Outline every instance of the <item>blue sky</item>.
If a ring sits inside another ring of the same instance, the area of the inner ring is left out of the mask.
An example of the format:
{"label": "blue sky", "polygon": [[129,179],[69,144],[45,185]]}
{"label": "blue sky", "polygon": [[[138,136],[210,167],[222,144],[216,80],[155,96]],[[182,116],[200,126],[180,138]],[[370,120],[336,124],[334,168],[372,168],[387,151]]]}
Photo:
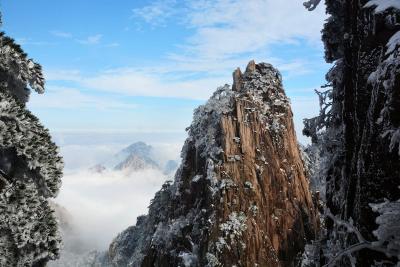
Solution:
{"label": "blue sky", "polygon": [[3,30],[19,42],[29,55],[42,65],[47,79],[47,92],[43,95],[32,94],[29,107],[52,132],[82,132],[87,131],[110,132],[174,132],[182,134],[191,121],[193,109],[205,101],[218,86],[231,82],[231,73],[237,67],[244,68],[249,60],[270,62],[282,71],[286,91],[292,102],[298,138],[303,142],[307,142],[301,135],[301,119],[317,112],[318,103],[313,91],[324,83],[324,76],[329,67],[323,60],[323,46],[320,40],[320,32],[325,16],[322,4],[313,12],[305,11],[301,0],[192,0],[114,1],[108,0],[88,1],[76,0],[62,1],[40,0],[4,0],[0,2],[3,15]]}

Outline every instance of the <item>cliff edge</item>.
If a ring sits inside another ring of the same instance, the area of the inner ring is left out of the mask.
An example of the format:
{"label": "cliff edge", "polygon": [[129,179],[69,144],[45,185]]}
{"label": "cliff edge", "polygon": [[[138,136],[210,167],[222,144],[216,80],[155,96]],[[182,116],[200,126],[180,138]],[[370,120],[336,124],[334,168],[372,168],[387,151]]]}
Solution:
{"label": "cliff edge", "polygon": [[173,182],[166,183],[151,202],[148,215],[139,217],[136,225],[128,228],[114,239],[107,254],[103,258],[105,265],[118,266],[293,266],[307,241],[313,239],[318,226],[317,215],[309,188],[309,183],[298,146],[293,123],[290,103],[284,92],[280,73],[270,65],[264,63],[256,64],[252,60],[244,73],[238,69],[233,73],[234,82],[232,87],[226,85],[217,89],[208,102],[195,110],[193,123],[188,129],[188,137],[182,150],[182,163],[176,174]]}

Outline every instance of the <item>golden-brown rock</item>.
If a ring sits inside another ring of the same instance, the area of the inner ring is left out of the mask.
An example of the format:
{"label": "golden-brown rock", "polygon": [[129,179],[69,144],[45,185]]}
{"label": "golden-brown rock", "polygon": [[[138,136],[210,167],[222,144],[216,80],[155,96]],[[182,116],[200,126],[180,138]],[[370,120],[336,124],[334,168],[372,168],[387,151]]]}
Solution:
{"label": "golden-brown rock", "polygon": [[136,226],[130,227],[119,235],[111,244],[109,252],[110,264],[116,266],[294,266],[297,257],[302,251],[306,242],[313,238],[318,227],[316,211],[313,204],[308,182],[296,139],[289,101],[284,93],[280,73],[270,65],[264,63],[256,64],[252,60],[243,75],[239,69],[233,73],[234,81],[233,89],[228,86],[219,88],[206,104],[196,109],[193,123],[188,129],[189,136],[182,151],[182,164],[177,172],[173,183],[168,183],[157,193],[150,206],[149,215],[139,218]]}
{"label": "golden-brown rock", "polygon": [[[224,155],[224,162],[218,169],[219,179],[227,178],[233,181],[235,187],[225,190],[221,200],[222,205],[218,209],[218,216],[220,223],[227,219],[232,212],[243,212],[247,214],[247,228],[242,235],[241,240],[245,246],[236,250],[224,249],[222,262],[232,264],[239,262],[245,267],[257,263],[261,266],[291,266],[296,255],[304,247],[304,240],[312,238],[317,226],[317,219],[302,161],[299,151],[292,118],[292,113],[288,105],[284,106],[278,123],[283,127],[278,133],[266,126],[261,113],[262,107],[252,100],[253,95],[247,91],[243,91],[234,101],[234,111],[230,114],[223,116],[221,121],[222,129]],[[249,63],[245,75],[252,76],[251,72],[256,72],[254,61]]]}

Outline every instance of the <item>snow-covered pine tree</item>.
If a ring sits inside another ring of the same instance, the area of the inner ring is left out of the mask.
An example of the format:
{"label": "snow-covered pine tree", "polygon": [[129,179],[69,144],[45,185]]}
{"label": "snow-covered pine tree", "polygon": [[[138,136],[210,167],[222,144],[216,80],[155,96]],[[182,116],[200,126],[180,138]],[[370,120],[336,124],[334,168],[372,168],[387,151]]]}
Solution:
{"label": "snow-covered pine tree", "polygon": [[44,93],[44,80],[40,66],[29,59],[20,46],[2,32],[0,36],[0,266],[45,266],[46,262],[58,256],[61,241],[54,212],[47,200],[57,195],[61,182],[63,163],[56,146],[51,140],[48,130],[42,126],[37,118],[25,108],[25,104],[28,100],[29,94],[32,89],[39,93]]}

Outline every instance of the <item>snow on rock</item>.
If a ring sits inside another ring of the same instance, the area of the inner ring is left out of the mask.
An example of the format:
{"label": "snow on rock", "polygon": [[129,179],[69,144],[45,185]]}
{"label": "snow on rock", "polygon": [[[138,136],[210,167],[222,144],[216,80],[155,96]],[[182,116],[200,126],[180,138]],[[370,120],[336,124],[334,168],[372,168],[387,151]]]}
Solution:
{"label": "snow on rock", "polygon": [[373,233],[377,239],[373,245],[379,247],[379,246],[384,247],[386,253],[388,257],[396,257],[400,260],[400,228],[399,224],[400,218],[400,200],[390,202],[386,200],[385,202],[377,204],[370,204],[373,211],[379,213],[379,215],[376,220],[378,227]]}
{"label": "snow on rock", "polygon": [[7,150],[14,155],[7,159],[5,154],[3,157],[3,172],[11,172],[13,167],[11,162],[6,164],[7,160],[22,160],[24,163],[27,172],[32,172],[37,181],[34,181],[40,186],[39,188],[44,197],[54,197],[58,191],[61,184],[60,176],[63,165],[62,159],[58,154],[58,149],[52,141],[47,130],[38,121],[38,119],[25,109],[23,105],[19,103],[5,91],[0,89],[0,109],[1,119],[3,126],[0,130],[0,147],[3,151]]}
{"label": "snow on rock", "polygon": [[[319,240],[326,240],[319,244],[319,249],[325,252],[324,262],[330,262],[328,266],[374,266],[378,262],[385,263],[380,266],[398,266],[399,258],[395,248],[383,247],[389,244],[395,247],[399,239],[398,232],[388,219],[397,217],[394,207],[398,205],[397,201],[400,197],[399,183],[400,171],[400,116],[400,46],[399,42],[400,0],[342,1],[326,0],[326,4],[329,17],[324,27],[322,35],[325,45],[326,61],[335,63],[326,76],[328,83],[325,87],[326,93],[319,93],[322,102],[320,116],[306,121],[305,133],[313,137],[315,157],[320,163],[320,168],[312,171],[321,177],[322,185],[326,183],[326,189],[323,193],[327,208],[333,213],[325,219],[326,228]],[[387,203],[380,205],[374,205],[372,210],[369,203]],[[379,240],[385,240],[382,244],[378,244]]]}
{"label": "snow on rock", "polygon": [[387,46],[387,49],[386,54],[389,54],[394,52],[396,48],[400,46],[400,31],[399,31],[393,35],[389,40],[389,41],[386,46]]}
{"label": "snow on rock", "polygon": [[380,13],[386,11],[386,10],[391,8],[395,8],[400,10],[400,2],[397,0],[369,0],[364,6],[365,8],[372,7],[374,8],[374,12],[376,13]]}
{"label": "snow on rock", "polygon": [[238,241],[242,235],[242,234],[247,228],[246,222],[247,218],[245,214],[242,212],[239,214],[235,213],[237,212],[233,212],[228,216],[228,220],[225,222],[220,224],[219,227],[224,237],[229,238],[230,242],[233,243]]}
{"label": "snow on rock", "polygon": [[192,125],[187,129],[188,137],[182,150],[182,163],[175,176],[173,183],[168,182],[156,194],[149,207],[149,214],[139,218],[136,225],[128,228],[116,237],[111,244],[106,257],[97,257],[95,263],[104,266],[255,266],[287,266],[295,263],[297,254],[303,250],[306,240],[310,240],[314,235],[317,227],[317,218],[305,171],[298,147],[293,125],[290,103],[283,90],[280,73],[270,65],[264,63],[256,64],[252,60],[244,73],[237,69],[234,73],[234,84],[232,88],[228,85],[218,88],[207,102],[195,110]]}

